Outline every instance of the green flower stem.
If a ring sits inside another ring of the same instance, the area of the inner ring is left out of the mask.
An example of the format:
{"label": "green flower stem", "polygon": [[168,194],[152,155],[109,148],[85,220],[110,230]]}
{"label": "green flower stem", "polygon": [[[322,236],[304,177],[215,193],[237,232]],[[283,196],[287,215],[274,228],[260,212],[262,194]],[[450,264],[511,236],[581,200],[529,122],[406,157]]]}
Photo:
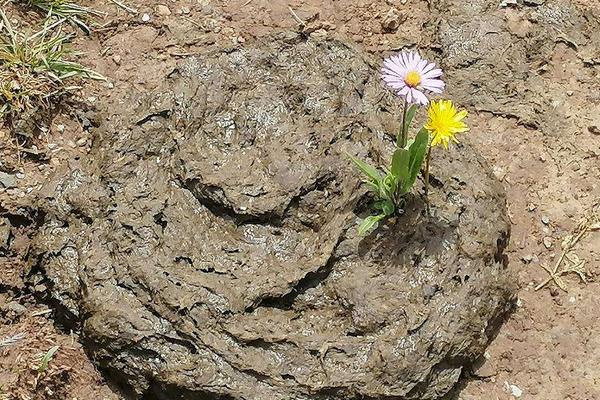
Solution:
{"label": "green flower stem", "polygon": [[425,174],[424,178],[425,182],[425,196],[427,200],[428,198],[429,187],[430,173],[430,166],[431,156],[432,146],[430,145],[427,152],[425,170]]}
{"label": "green flower stem", "polygon": [[403,111],[400,132],[397,139],[397,143],[396,143],[398,148],[405,148],[407,144],[407,132],[406,121],[408,108],[408,104],[406,99],[404,100]]}

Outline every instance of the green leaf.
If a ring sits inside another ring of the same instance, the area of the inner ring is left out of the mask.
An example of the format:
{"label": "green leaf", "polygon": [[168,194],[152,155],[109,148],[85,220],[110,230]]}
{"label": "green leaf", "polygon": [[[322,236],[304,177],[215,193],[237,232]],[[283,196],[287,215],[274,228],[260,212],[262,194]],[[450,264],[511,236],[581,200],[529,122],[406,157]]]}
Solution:
{"label": "green leaf", "polygon": [[389,200],[387,200],[382,203],[382,210],[385,214],[386,216],[390,216],[394,214],[395,210],[395,207],[393,202]]}
{"label": "green leaf", "polygon": [[398,180],[390,171],[390,173],[386,175],[384,179],[382,180],[382,184],[381,186],[383,190],[380,197],[384,198],[385,199],[391,199],[396,190],[396,189],[398,185]]}
{"label": "green leaf", "polygon": [[364,219],[359,226],[358,231],[359,235],[361,236],[365,236],[372,231],[377,228],[378,224],[381,220],[385,218],[385,214],[381,214],[374,216],[370,216]]}
{"label": "green leaf", "polygon": [[372,180],[376,182],[380,182],[382,180],[382,176],[380,172],[374,167],[373,167],[359,159],[349,154],[347,154],[356,166],[366,175]]}
{"label": "green leaf", "polygon": [[368,182],[365,182],[371,191],[379,195],[379,194],[381,191],[380,182],[366,181]]}
{"label": "green leaf", "polygon": [[48,350],[48,351],[42,358],[38,367],[38,372],[40,373],[44,373],[48,367],[49,363],[52,359],[54,355],[58,350],[60,346],[55,346]]}
{"label": "green leaf", "polygon": [[410,126],[415,116],[418,108],[417,104],[412,104],[409,108],[406,114],[406,118],[404,122],[404,128],[407,133]]}
{"label": "green leaf", "polygon": [[390,216],[394,214],[396,208],[393,201],[389,200],[385,199],[387,200],[382,200],[375,203],[374,205],[374,209],[382,211],[385,215],[386,216]]}
{"label": "green leaf", "polygon": [[416,136],[414,141],[409,148],[410,157],[409,166],[409,176],[407,180],[403,181],[402,192],[403,194],[409,192],[414,184],[419,173],[429,147],[429,132],[423,127]]}
{"label": "green leaf", "polygon": [[409,170],[410,154],[409,150],[403,149],[397,149],[394,153],[392,159],[392,164],[391,173],[403,184],[409,177]]}

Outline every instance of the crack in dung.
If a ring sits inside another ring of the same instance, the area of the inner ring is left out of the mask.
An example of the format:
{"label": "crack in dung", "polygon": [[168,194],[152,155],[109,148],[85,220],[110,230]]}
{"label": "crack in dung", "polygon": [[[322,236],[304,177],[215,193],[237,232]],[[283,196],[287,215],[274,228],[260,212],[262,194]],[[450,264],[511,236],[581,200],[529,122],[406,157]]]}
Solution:
{"label": "crack in dung", "polygon": [[197,201],[204,206],[214,215],[226,219],[231,220],[235,225],[239,226],[247,224],[264,224],[281,225],[281,219],[276,213],[271,212],[255,215],[239,213],[232,207],[216,200],[211,198],[211,194],[217,193],[216,196],[225,198],[226,196],[222,188],[214,185],[205,185],[198,179],[195,178],[184,181],[179,181],[178,185],[182,188],[190,192]]}
{"label": "crack in dung", "polygon": [[[176,185],[189,192],[204,206],[214,215],[222,218],[231,220],[234,224],[238,226],[250,224],[269,225],[280,227],[284,225],[285,221],[291,214],[291,210],[297,207],[301,199],[315,190],[323,190],[330,183],[334,181],[336,177],[333,172],[327,171],[308,185],[300,188],[299,193],[291,197],[282,211],[272,210],[259,214],[246,214],[238,212],[229,202],[222,187],[214,185],[207,185],[202,183],[199,178],[189,179],[185,181],[178,180]],[[305,225],[308,228],[313,229],[313,227]],[[216,199],[224,199],[222,202]]]}
{"label": "crack in dung", "polygon": [[257,305],[246,308],[246,312],[250,313],[261,307],[270,308],[275,308],[283,310],[290,310],[298,296],[302,295],[310,289],[315,288],[325,282],[333,270],[335,262],[339,259],[334,255],[337,248],[345,236],[346,231],[342,231],[337,241],[333,247],[329,258],[325,264],[315,271],[308,272],[305,276],[292,285],[289,291],[285,294],[277,296],[270,296],[257,299]]}

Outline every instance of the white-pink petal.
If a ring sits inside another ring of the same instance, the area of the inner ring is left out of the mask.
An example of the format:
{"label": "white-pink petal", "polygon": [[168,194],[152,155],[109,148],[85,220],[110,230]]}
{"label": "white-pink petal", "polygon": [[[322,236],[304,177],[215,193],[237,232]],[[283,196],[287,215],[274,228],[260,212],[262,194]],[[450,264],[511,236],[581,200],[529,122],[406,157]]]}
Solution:
{"label": "white-pink petal", "polygon": [[434,69],[430,71],[424,74],[423,73],[423,78],[436,78],[442,75],[443,73],[441,69]]}
{"label": "white-pink petal", "polygon": [[408,67],[408,53],[403,52],[403,53],[400,54],[401,59],[403,67]]}
{"label": "white-pink petal", "polygon": [[398,94],[402,96],[406,96],[409,93],[410,89],[409,87],[405,85],[398,93]]}
{"label": "white-pink petal", "polygon": [[415,99],[419,104],[426,105],[428,104],[428,100],[424,93],[418,90],[414,89],[413,88],[412,92]]}
{"label": "white-pink petal", "polygon": [[442,80],[438,79],[434,79],[426,78],[428,79],[423,79],[422,84],[422,86],[441,88],[445,87],[445,83]]}
{"label": "white-pink petal", "polygon": [[425,66],[427,66],[427,60],[422,59],[417,65],[416,69],[421,75],[425,73],[423,71]]}
{"label": "white-pink petal", "polygon": [[434,88],[424,87],[424,89],[429,91],[430,92],[438,94],[441,94],[443,92],[443,88]]}
{"label": "white-pink petal", "polygon": [[401,63],[395,62],[395,61],[391,59],[388,59],[384,61],[384,67],[385,67],[391,70],[395,70],[402,67]]}
{"label": "white-pink petal", "polygon": [[414,69],[418,69],[418,66],[422,60],[421,56],[417,53],[415,51],[413,61],[413,67]]}
{"label": "white-pink petal", "polygon": [[429,72],[433,69],[434,69],[436,65],[433,63],[429,63],[423,68],[422,73],[425,74]]}

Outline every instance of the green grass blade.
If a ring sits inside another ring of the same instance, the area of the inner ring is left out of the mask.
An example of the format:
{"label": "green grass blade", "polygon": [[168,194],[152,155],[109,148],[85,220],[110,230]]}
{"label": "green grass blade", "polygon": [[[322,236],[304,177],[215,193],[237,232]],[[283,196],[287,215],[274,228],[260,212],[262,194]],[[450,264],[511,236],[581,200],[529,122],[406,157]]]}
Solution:
{"label": "green grass blade", "polygon": [[54,355],[58,350],[60,346],[55,346],[51,348],[50,348],[46,354],[43,357],[40,362],[40,364],[38,368],[38,372],[40,373],[44,373],[47,369],[49,365],[49,363],[52,359]]}

